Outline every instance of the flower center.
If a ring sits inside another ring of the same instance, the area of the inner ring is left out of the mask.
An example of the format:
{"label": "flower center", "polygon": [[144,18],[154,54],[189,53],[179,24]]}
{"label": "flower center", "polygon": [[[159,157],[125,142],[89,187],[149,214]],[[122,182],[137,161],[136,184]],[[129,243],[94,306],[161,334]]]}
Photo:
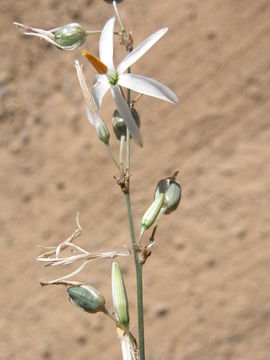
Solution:
{"label": "flower center", "polygon": [[117,84],[119,76],[118,73],[114,73],[110,76],[109,81],[109,83],[113,86],[115,86]]}

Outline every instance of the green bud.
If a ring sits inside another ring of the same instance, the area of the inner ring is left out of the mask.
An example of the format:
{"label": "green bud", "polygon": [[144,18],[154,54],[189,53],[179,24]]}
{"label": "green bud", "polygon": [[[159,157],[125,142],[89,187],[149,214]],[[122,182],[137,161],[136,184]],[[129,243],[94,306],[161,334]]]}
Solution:
{"label": "green bud", "polygon": [[119,265],[115,262],[113,262],[112,267],[112,293],[114,308],[118,321],[123,325],[127,327],[128,327],[129,323],[129,318],[128,301],[125,286]]}
{"label": "green bud", "polygon": [[[126,125],[124,120],[121,116],[118,110],[116,109],[114,112],[112,120],[112,126],[115,134],[118,140],[122,139],[121,138],[121,136],[126,136]],[[133,117],[138,127],[140,127],[140,119],[138,113],[134,107],[133,107],[130,109]]]}
{"label": "green bud", "polygon": [[84,29],[77,23],[72,23],[58,28],[53,31],[52,31],[56,45],[58,45],[66,50],[69,50],[74,49],[83,44],[86,38],[86,33]]}
{"label": "green bud", "polygon": [[146,230],[151,227],[151,226],[155,221],[164,203],[165,195],[164,193],[159,193],[155,198],[154,202],[151,205],[145,213],[142,219],[142,224],[141,222],[142,230],[142,231]]}
{"label": "green bud", "polygon": [[177,172],[174,176],[164,179],[160,180],[157,185],[154,198],[156,199],[161,193],[165,194],[165,199],[164,206],[166,207],[165,214],[168,214],[176,210],[180,202],[181,198],[181,192],[182,192],[180,183],[176,180],[176,178]]}
{"label": "green bud", "polygon": [[87,312],[92,313],[96,313],[102,311],[104,311],[105,307],[105,299],[103,295],[99,293],[96,289],[90,286],[86,285],[82,285],[80,286],[71,286],[67,288],[67,292],[69,296],[69,298],[73,305]]}

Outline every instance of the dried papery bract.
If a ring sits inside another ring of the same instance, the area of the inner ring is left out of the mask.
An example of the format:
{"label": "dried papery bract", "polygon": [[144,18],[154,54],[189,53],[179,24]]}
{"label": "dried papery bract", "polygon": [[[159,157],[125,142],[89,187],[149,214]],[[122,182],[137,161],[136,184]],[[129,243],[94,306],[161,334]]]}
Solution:
{"label": "dried papery bract", "polygon": [[[50,250],[43,253],[37,257],[37,261],[43,263],[45,268],[46,267],[65,266],[77,262],[81,263],[76,270],[71,272],[66,275],[60,277],[49,281],[42,280],[42,284],[52,284],[66,280],[71,278],[78,274],[89,262],[100,259],[107,259],[111,260],[119,256],[130,256],[130,251],[123,252],[115,251],[115,250],[103,252],[89,252],[85,250],[72,242],[77,237],[81,235],[81,227],[79,223],[79,214],[77,214],[76,221],[77,228],[72,235],[55,247],[51,247]],[[64,251],[66,252],[61,256]]]}

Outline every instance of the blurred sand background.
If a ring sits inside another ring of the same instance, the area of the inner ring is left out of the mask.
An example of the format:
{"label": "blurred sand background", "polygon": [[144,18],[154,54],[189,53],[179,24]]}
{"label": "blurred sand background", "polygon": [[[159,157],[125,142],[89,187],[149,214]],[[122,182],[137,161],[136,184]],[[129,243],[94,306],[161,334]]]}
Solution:
{"label": "blurred sand background", "polygon": [[[270,214],[269,209],[270,143],[269,100],[270,78],[270,0],[146,0],[124,0],[119,6],[126,28],[134,30],[135,46],[160,27],[169,26],[169,33],[132,68],[134,72],[152,77],[172,87],[180,99],[179,107],[144,96],[136,107],[141,117],[145,146],[143,150],[132,145],[132,204],[136,231],[138,234],[141,216],[151,202],[156,182],[179,169],[184,198],[178,211],[162,220],[154,251],[144,268],[146,353],[148,360],[268,360],[270,356]],[[46,29],[76,21],[88,29],[100,29],[113,12],[111,6],[100,0],[61,1],[57,0],[0,0],[0,48],[0,205],[1,256],[0,329],[0,360],[52,359],[57,360],[121,359],[120,347],[113,324],[102,315],[90,316],[72,307],[62,287],[40,288],[40,277],[51,277],[35,261],[39,245],[52,246],[68,237],[75,228],[75,214],[79,211],[83,233],[76,243],[91,251],[122,249],[130,244],[124,200],[112,177],[117,174],[102,144],[96,140],[95,132],[86,119],[85,107],[74,69],[74,59],[82,61],[90,83],[95,73],[81,56],[80,48],[74,52],[63,52],[35,38],[25,38],[11,23],[15,21]],[[112,309],[110,282],[111,261],[106,260],[90,264],[77,279],[93,285],[106,295],[108,308]],[[132,330],[136,333],[134,268],[130,258],[121,258],[120,262],[126,281],[130,305]],[[101,113],[109,125],[114,108],[111,97],[107,94]],[[98,38],[89,38],[84,47],[97,54]],[[112,151],[117,152],[118,142],[112,138]],[[115,59],[124,58],[122,49]]]}

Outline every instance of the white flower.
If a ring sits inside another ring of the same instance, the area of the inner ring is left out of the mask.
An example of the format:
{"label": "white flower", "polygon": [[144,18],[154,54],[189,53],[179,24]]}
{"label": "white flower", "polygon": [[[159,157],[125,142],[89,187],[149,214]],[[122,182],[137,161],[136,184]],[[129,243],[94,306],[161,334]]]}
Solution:
{"label": "white flower", "polygon": [[[95,67],[99,73],[95,78],[93,89],[93,96],[98,107],[100,107],[102,102],[103,97],[110,88],[114,99],[116,106],[126,123],[127,127],[136,143],[143,146],[142,136],[133,118],[127,103],[123,97],[120,86],[122,86],[140,93],[152,96],[178,105],[178,99],[175,93],[166,86],[155,80],[144,76],[126,73],[124,72],[147,52],[163,35],[167,32],[168,28],[164,28],[159,30],[150,36],[125,57],[116,69],[113,62],[113,36],[115,19],[113,16],[105,25],[102,31],[99,44],[99,53],[101,62],[97,62],[98,59],[86,52],[83,53]],[[99,70],[101,64],[105,65],[105,69]]]}

